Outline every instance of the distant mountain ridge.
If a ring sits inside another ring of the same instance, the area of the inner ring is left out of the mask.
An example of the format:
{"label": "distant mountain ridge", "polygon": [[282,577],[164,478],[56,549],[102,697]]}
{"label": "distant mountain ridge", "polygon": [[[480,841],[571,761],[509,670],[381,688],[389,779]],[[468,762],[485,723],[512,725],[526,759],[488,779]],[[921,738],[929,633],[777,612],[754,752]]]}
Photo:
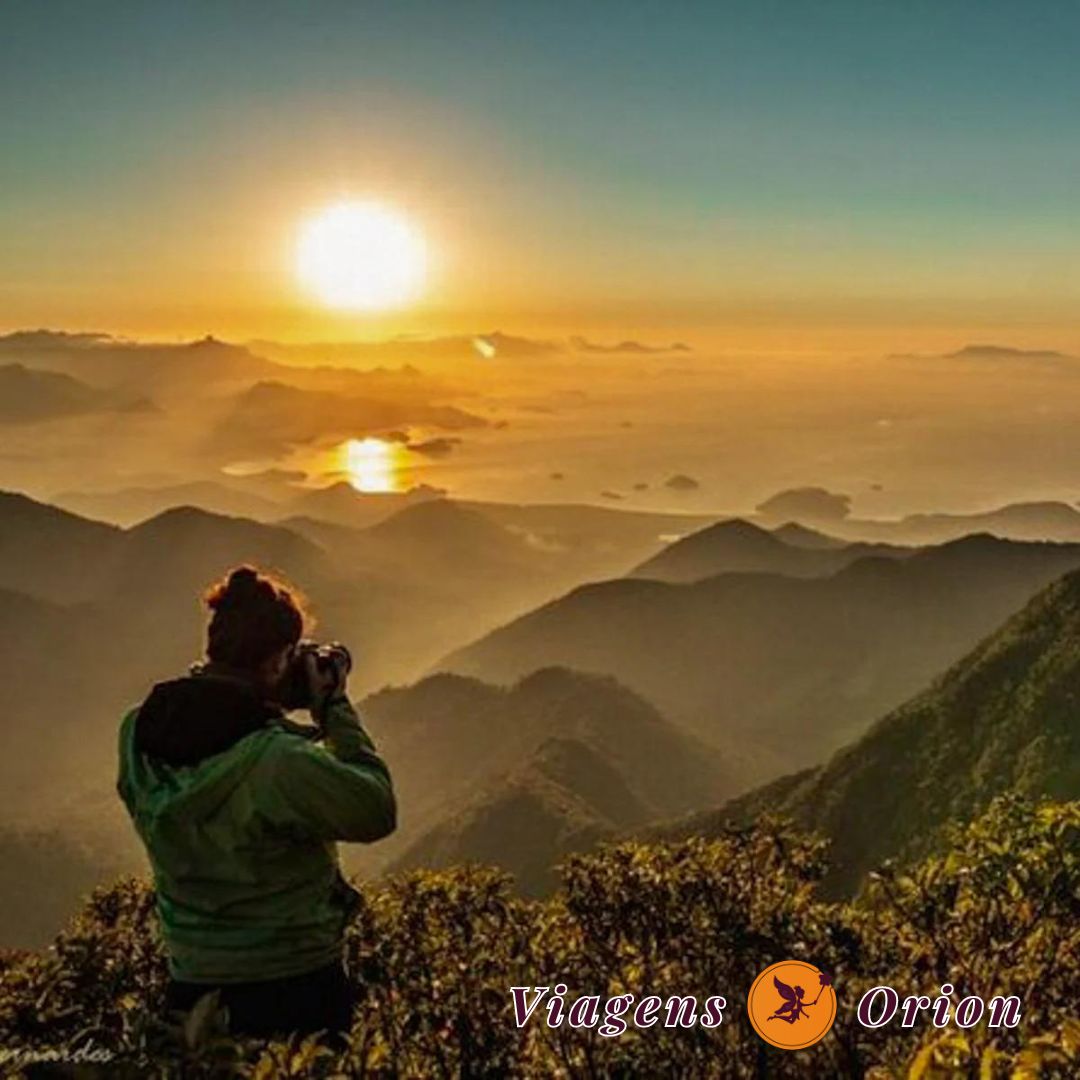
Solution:
{"label": "distant mountain ridge", "polygon": [[628,578],[581,587],[448,656],[436,667],[498,683],[510,682],[537,668],[554,665],[611,675],[656,704],[666,716],[732,755],[749,754],[742,762],[747,782],[812,764],[858,734],[876,717],[904,700],[977,643],[1051,580],[1080,565],[1080,545],[1023,544],[981,535],[918,552],[905,559],[862,558],[829,577],[801,579],[772,574],[730,573],[686,585]]}
{"label": "distant mountain ridge", "polygon": [[94,589],[96,578],[113,554],[122,534],[118,527],[87,519],[18,493],[0,491],[0,586],[63,603],[86,599]]}
{"label": "distant mountain ridge", "polygon": [[102,412],[133,411],[151,411],[155,408],[148,399],[122,395],[94,387],[64,373],[31,369],[21,363],[0,365],[0,424],[26,424]]}
{"label": "distant mountain ridge", "polygon": [[294,516],[305,516],[337,525],[357,529],[367,528],[418,502],[441,497],[441,493],[433,488],[415,487],[406,491],[381,493],[359,492],[345,480],[325,487],[299,491],[287,506]]}
{"label": "distant mountain ridge", "polygon": [[943,543],[981,532],[1012,540],[1069,542],[1080,541],[1080,507],[1058,500],[1028,501],[1004,504],[987,510],[967,512],[919,512],[895,519],[850,517],[851,497],[818,488],[781,491],[761,504],[749,520],[771,530],[788,527],[793,524],[834,537],[842,542],[868,542],[918,546]]}
{"label": "distant mountain ridge", "polygon": [[224,342],[209,335],[199,340],[178,343],[138,342],[101,334],[68,334],[51,331],[15,332],[0,338],[0,357],[8,356],[30,368],[62,372],[96,386],[158,386],[173,383],[268,377],[280,367],[242,347]]}
{"label": "distant mountain ridge", "polygon": [[[562,555],[460,503],[419,502],[368,531],[297,520],[289,528],[177,506],[126,529],[95,522],[17,494],[0,494],[0,675],[7,690],[0,760],[9,826],[21,835],[29,819],[45,828],[67,828],[73,814],[93,818],[94,843],[115,850],[120,806],[109,799],[109,814],[90,802],[115,769],[115,731],[121,712],[142,699],[153,682],[182,673],[203,651],[206,615],[199,598],[205,586],[241,561],[280,572],[300,587],[318,619],[315,635],[348,641],[357,660],[352,689],[357,697],[431,656],[512,614],[515,595],[528,607],[553,590]],[[364,705],[395,763],[395,774],[409,792],[409,823],[398,839],[406,844],[463,813],[476,797],[502,798],[504,776],[543,776],[547,798],[555,853],[585,842],[563,835],[568,822],[583,814],[605,834],[634,822],[708,806],[735,793],[717,754],[671,726],[646,702],[610,681],[549,671],[510,691],[448,677],[376,696]],[[72,891],[87,887],[93,852],[52,890],[42,891],[43,920],[73,901]],[[558,746],[582,744],[581,761],[597,756],[590,770],[577,771]],[[551,869],[543,860],[521,870],[527,880],[538,880]],[[49,754],[39,754],[43,722],[48,725]],[[20,916],[25,918],[25,890],[18,890]],[[620,784],[631,793],[620,801]]]}
{"label": "distant mountain ridge", "polygon": [[[860,558],[871,556],[902,558],[911,554],[911,549],[883,545],[831,543],[807,545],[808,529],[795,535],[802,543],[790,543],[780,535],[745,520],[736,518],[719,522],[673,543],[631,571],[631,576],[675,583],[695,582],[723,573],[740,572],[767,572],[800,577],[822,576],[836,571]],[[798,528],[789,524],[786,529]]]}
{"label": "distant mountain ridge", "polygon": [[794,546],[813,549],[836,548],[845,546],[846,542],[814,529],[809,528],[794,521],[789,521],[784,524],[771,529],[772,536]]}
{"label": "distant mountain ridge", "polygon": [[1041,539],[1074,540],[1080,539],[1080,509],[1067,503],[1051,501],[1008,504],[990,511],[967,514],[926,513],[909,515],[900,521],[901,529],[926,538],[926,542],[940,542],[944,539],[952,539],[959,530],[986,532],[1011,539]]}
{"label": "distant mountain ridge", "polygon": [[1025,349],[987,344],[970,344],[948,355],[950,359],[1033,360],[1039,361],[1050,360],[1074,361],[1076,357],[1054,350]]}
{"label": "distant mountain ridge", "polygon": [[114,521],[123,527],[129,527],[178,506],[189,506],[220,515],[238,515],[264,522],[271,522],[281,515],[281,504],[223,482],[204,480],[158,486],[135,486],[104,492],[65,491],[52,496],[52,503],[80,516]]}
{"label": "distant mountain ridge", "polygon": [[951,352],[938,354],[895,353],[889,359],[900,360],[945,360],[997,362],[1001,363],[1010,362],[1053,364],[1076,364],[1079,358],[1054,349],[1027,349],[990,343],[971,343]]}
{"label": "distant mountain ridge", "polygon": [[[543,508],[535,526],[529,509],[443,500],[432,490],[416,489],[404,494],[366,495],[344,485],[314,491],[300,490],[288,503],[265,505],[254,495],[243,493],[261,512],[258,520],[187,506],[159,509],[151,497],[146,506],[155,513],[120,530],[17,494],[0,495],[0,586],[61,602],[92,601],[118,605],[140,621],[169,604],[178,604],[174,633],[197,648],[198,594],[207,583],[241,560],[276,569],[312,591],[327,631],[351,635],[366,657],[359,677],[383,682],[413,679],[449,649],[598,574],[620,572],[639,552],[654,550],[672,515],[628,514],[583,507]],[[191,492],[208,501],[226,498],[219,487]],[[145,495],[137,490],[118,508],[137,509]],[[164,627],[149,632],[145,642],[164,640]],[[286,510],[304,507],[309,513],[284,518]]]}
{"label": "distant mountain ridge", "polygon": [[561,669],[545,669],[506,689],[455,676],[433,676],[410,688],[389,689],[366,699],[363,708],[388,759],[396,764],[403,804],[412,807],[413,822],[428,824],[393,861],[394,868],[441,865],[463,860],[491,861],[513,870],[526,892],[539,893],[551,887],[553,862],[571,850],[582,850],[619,830],[669,815],[676,806],[705,806],[714,792],[733,789],[733,778],[722,755],[676,729],[649,704],[614,680]]}

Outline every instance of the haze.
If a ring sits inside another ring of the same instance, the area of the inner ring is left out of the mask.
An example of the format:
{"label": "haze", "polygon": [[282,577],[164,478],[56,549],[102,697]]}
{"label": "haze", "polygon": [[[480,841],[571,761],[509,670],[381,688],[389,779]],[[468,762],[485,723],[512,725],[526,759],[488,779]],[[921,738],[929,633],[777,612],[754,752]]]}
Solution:
{"label": "haze", "polygon": [[[202,589],[240,561],[282,572],[309,598],[320,638],[347,641],[357,662],[349,685],[401,787],[402,827],[387,844],[345,855],[364,875],[478,859],[510,867],[526,894],[551,890],[562,855],[691,813],[726,822],[732,800],[779,798],[838,842],[840,886],[1004,790],[1077,798],[1080,759],[1071,712],[1080,638],[1080,341],[1075,116],[1080,10],[1067,5],[798,3],[704,4],[6,3],[0,16],[0,556],[0,779],[7,815],[0,833],[0,946],[45,943],[93,883],[146,866],[113,790],[119,717],[203,652]],[[906,723],[931,732],[921,756],[907,754]]]}

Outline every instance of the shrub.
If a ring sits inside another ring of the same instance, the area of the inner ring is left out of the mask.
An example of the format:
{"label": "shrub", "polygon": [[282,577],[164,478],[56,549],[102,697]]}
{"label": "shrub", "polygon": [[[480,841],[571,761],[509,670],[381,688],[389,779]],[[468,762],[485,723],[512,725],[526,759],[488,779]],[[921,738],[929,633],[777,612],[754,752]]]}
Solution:
{"label": "shrub", "polygon": [[[657,845],[622,844],[570,859],[562,869],[564,887],[546,902],[521,899],[504,873],[478,866],[409,874],[365,890],[365,901],[346,935],[346,958],[359,995],[348,1048],[337,1054],[314,1038],[277,1042],[233,1040],[212,1029],[211,1017],[196,1017],[186,1031],[170,1027],[160,1014],[166,971],[148,887],[131,878],[98,890],[46,954],[5,957],[0,967],[0,1035],[4,1048],[70,1051],[90,1041],[117,1056],[98,1070],[102,1076],[239,1076],[270,1080],[290,1076],[806,1076],[1075,1076],[1080,1070],[1080,1030],[1075,1005],[1080,989],[1080,803],[1035,805],[1007,796],[970,826],[952,831],[947,851],[907,870],[884,866],[851,904],[825,903],[816,894],[826,866],[824,845],[772,819],[713,839]],[[605,1039],[594,1028],[548,1027],[540,1008],[522,1029],[514,1023],[509,987],[568,985],[567,1002],[582,994],[725,996],[724,1022],[716,1029],[652,1027]],[[792,1055],[757,1039],[745,1017],[745,992],[763,966],[788,957],[807,959],[832,975],[842,1005],[832,1032],[816,1046]],[[956,986],[957,996],[1019,995],[1024,1018],[1017,1028],[935,1028],[930,1022],[868,1030],[853,1019],[857,998],[875,984],[935,997],[944,982]]]}

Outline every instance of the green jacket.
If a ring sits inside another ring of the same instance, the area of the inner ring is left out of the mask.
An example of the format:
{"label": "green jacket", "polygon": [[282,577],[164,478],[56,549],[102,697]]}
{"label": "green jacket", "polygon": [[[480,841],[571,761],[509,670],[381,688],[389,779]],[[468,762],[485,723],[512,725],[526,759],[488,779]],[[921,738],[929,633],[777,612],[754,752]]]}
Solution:
{"label": "green jacket", "polygon": [[[140,707],[127,712],[120,727],[118,791],[147,850],[154,875],[158,911],[172,977],[186,981],[222,983],[268,979],[305,973],[340,958],[344,927],[359,898],[341,875],[335,841],[373,842],[395,830],[396,806],[390,775],[347,698],[331,703],[321,719],[326,746],[296,733],[284,718],[272,711],[223,738],[238,738],[225,748],[192,763],[170,764],[145,750],[146,732],[137,735]],[[212,726],[205,707],[194,709],[186,699],[167,716],[169,737]],[[219,750],[222,726],[214,722],[212,742],[201,749]],[[167,691],[193,680],[160,685]],[[194,688],[207,690],[205,679]],[[228,716],[236,712],[226,701]]]}

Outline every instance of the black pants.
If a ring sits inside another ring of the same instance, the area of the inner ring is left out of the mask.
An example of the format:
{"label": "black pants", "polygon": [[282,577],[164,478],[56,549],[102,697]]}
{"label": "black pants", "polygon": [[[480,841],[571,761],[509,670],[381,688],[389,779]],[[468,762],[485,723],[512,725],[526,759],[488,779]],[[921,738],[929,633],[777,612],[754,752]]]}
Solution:
{"label": "black pants", "polygon": [[307,1034],[325,1028],[333,1044],[340,1046],[351,1025],[354,995],[342,963],[338,961],[325,967],[300,975],[276,979],[240,983],[208,984],[170,980],[166,987],[166,1009],[189,1011],[205,993],[221,989],[221,1003],[229,1008],[229,1033],[267,1038],[284,1036],[293,1033]]}

